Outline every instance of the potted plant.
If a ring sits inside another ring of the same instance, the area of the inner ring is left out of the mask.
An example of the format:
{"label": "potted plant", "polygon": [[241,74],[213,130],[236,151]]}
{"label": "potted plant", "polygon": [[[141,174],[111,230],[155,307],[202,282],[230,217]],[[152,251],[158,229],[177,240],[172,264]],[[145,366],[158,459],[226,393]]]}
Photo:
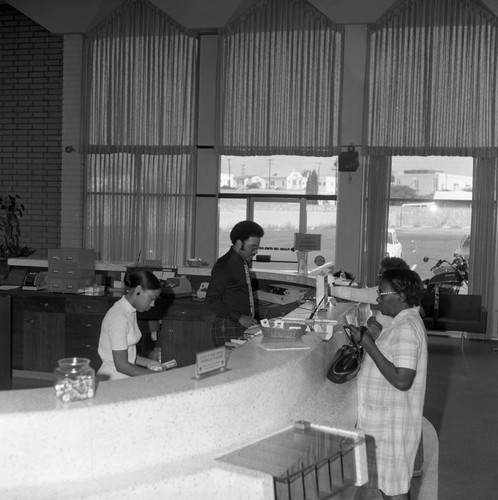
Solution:
{"label": "potted plant", "polygon": [[21,246],[19,242],[20,236],[20,224],[19,220],[23,215],[25,209],[23,204],[19,202],[21,196],[17,195],[8,195],[4,197],[0,197],[0,241],[0,259],[5,261],[9,258],[20,257],[27,257],[36,251],[25,246]]}

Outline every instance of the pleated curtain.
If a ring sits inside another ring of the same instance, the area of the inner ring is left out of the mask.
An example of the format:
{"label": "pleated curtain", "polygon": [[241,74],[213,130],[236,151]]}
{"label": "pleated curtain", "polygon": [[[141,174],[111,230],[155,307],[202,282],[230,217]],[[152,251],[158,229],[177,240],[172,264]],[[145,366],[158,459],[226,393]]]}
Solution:
{"label": "pleated curtain", "polygon": [[[472,217],[470,290],[482,295],[483,303],[490,312],[495,309],[492,282],[495,273],[496,245],[496,159],[498,152],[497,104],[498,100],[498,19],[482,2],[475,0],[400,0],[376,23],[368,27],[368,57],[364,135],[364,150],[367,155],[381,157],[400,155],[413,156],[471,156],[475,158]],[[488,337],[495,328],[491,323],[488,327]],[[365,271],[369,277],[374,270],[370,269]],[[385,228],[380,227],[380,234],[384,234]],[[387,225],[387,218],[381,218]]]}
{"label": "pleated curtain", "polygon": [[363,280],[369,287],[376,284],[380,263],[386,253],[387,231],[390,187],[391,157],[370,156],[366,158],[365,171],[366,200],[363,221],[363,254],[361,274]]}
{"label": "pleated curtain", "polygon": [[365,153],[372,155],[429,155],[491,157],[497,156],[498,140],[497,117],[497,94],[498,19],[479,2],[472,0],[402,0],[377,23],[368,27],[367,116],[365,123]]}
{"label": "pleated curtain", "polygon": [[[496,307],[494,290],[496,277],[495,268],[496,257],[498,176],[498,158],[479,158],[474,160],[474,173],[473,202],[472,209],[470,255],[471,270],[469,278],[469,293],[483,295],[483,305],[487,308],[488,314],[487,334],[490,339],[496,327],[492,322],[492,312]],[[480,337],[476,333],[475,337]]]}
{"label": "pleated curtain", "polygon": [[101,260],[111,261],[156,260],[172,265],[184,263],[191,250],[195,180],[194,172],[196,59],[198,50],[196,37],[146,0],[130,0],[84,38],[84,74],[82,140],[81,148],[85,169],[85,246],[96,249]]}
{"label": "pleated curtain", "polygon": [[253,155],[289,155],[332,156],[339,152],[339,116],[342,73],[343,27],[336,25],[305,0],[262,0],[222,30],[220,37],[219,54],[219,75],[216,149],[219,154],[244,156]]}

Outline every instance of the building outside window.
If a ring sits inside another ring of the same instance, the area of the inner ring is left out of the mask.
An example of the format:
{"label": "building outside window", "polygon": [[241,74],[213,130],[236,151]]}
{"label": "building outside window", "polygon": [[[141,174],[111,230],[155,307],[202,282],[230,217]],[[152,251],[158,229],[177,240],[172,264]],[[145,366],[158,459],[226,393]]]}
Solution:
{"label": "building outside window", "polygon": [[[400,243],[402,256],[420,275],[423,280],[432,275],[430,268],[440,259],[445,259],[451,262],[455,252],[461,253],[462,243],[470,233],[471,227],[473,172],[473,159],[469,157],[392,157],[391,188],[389,206],[389,228],[395,230]],[[424,262],[424,257],[429,257],[428,262]],[[468,247],[465,254],[468,258]]]}
{"label": "building outside window", "polygon": [[308,259],[309,270],[317,266],[312,262],[319,255],[323,256],[327,263],[335,261],[336,210],[337,192],[337,157],[282,156],[259,156],[255,157],[221,156],[219,207],[219,241],[218,254],[222,255],[227,251],[230,245],[229,233],[234,224],[241,220],[249,218],[260,224],[266,230],[259,254],[270,258],[270,262],[257,261],[252,265],[256,268],[264,268],[297,270],[297,253],[293,250],[295,233],[321,234],[321,251],[309,252]]}

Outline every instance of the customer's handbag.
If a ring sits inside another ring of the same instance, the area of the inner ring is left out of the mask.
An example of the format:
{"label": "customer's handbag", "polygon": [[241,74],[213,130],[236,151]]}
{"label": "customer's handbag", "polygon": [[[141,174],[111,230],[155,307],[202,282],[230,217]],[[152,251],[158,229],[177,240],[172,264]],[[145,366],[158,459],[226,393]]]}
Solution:
{"label": "customer's handbag", "polygon": [[355,342],[350,332],[349,326],[345,325],[344,329],[349,340],[349,343],[342,346],[335,354],[331,365],[327,373],[327,378],[331,381],[338,384],[344,383],[355,377],[360,368],[364,353],[363,347]]}

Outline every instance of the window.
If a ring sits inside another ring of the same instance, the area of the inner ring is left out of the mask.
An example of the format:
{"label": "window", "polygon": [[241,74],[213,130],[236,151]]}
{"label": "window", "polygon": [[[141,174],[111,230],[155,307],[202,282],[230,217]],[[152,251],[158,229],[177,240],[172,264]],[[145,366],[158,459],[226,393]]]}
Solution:
{"label": "window", "polygon": [[[466,236],[470,235],[472,205],[473,159],[468,157],[392,157],[392,177],[389,208],[389,228],[395,230],[401,247],[401,255],[420,275],[423,280],[432,274],[430,270],[437,260],[445,259],[451,262],[455,253],[460,249]],[[424,257],[428,257],[428,261],[424,262]],[[459,186],[466,186],[463,190]]]}
{"label": "window", "polygon": [[259,255],[266,256],[266,261],[257,261],[253,266],[263,268],[297,270],[297,255],[293,248],[295,233],[321,234],[321,250],[308,254],[308,269],[316,267],[313,263],[315,256],[322,255],[326,262],[334,262],[335,254],[337,170],[337,157],[318,157],[282,156],[253,157],[221,156],[221,164],[219,214],[220,214],[218,255],[224,254],[230,246],[229,233],[234,224],[249,217],[265,229],[265,236],[262,240]]}
{"label": "window", "polygon": [[170,266],[184,263],[191,251],[195,185],[195,132],[197,111],[195,102],[198,44],[197,34],[182,27],[148,2],[126,2],[120,9],[84,37],[83,119],[81,149],[85,173],[85,246],[96,250],[101,261],[131,261],[135,259],[159,261]]}

